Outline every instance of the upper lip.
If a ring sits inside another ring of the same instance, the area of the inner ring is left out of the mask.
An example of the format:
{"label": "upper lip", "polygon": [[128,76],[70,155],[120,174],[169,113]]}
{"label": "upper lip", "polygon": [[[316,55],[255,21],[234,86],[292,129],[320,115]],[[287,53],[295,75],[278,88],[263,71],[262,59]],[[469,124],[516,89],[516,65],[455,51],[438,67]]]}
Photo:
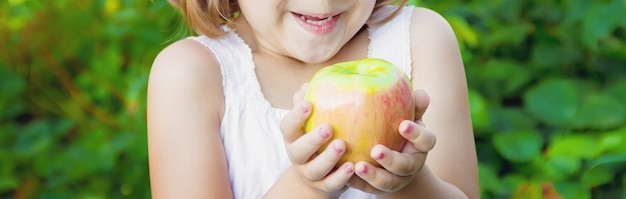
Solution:
{"label": "upper lip", "polygon": [[341,12],[332,13],[322,14],[317,13],[303,12],[299,12],[295,11],[291,13],[293,13],[298,15],[302,15],[307,16],[314,17],[318,18],[323,19],[333,16],[339,15]]}

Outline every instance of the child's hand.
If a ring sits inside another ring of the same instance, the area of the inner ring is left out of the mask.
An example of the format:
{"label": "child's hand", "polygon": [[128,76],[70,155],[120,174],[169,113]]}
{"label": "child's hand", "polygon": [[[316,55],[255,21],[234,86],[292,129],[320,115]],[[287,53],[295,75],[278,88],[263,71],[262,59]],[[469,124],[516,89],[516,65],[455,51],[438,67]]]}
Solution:
{"label": "child's hand", "polygon": [[423,91],[417,91],[413,93],[416,101],[416,121],[403,121],[399,127],[399,133],[408,141],[400,152],[392,150],[382,145],[375,146],[371,151],[371,157],[380,164],[384,168],[379,168],[363,161],[356,163],[355,168],[355,173],[361,178],[355,178],[349,181],[350,186],[370,193],[379,194],[383,195],[399,191],[414,181],[416,175],[424,166],[427,154],[434,146],[436,139],[435,134],[425,127],[421,119],[429,103],[429,96]]}
{"label": "child's hand", "polygon": [[329,125],[320,125],[309,133],[305,133],[303,126],[306,120],[310,115],[312,107],[310,103],[303,100],[303,88],[294,95],[294,109],[288,113],[281,123],[281,128],[285,142],[287,152],[292,164],[292,170],[296,171],[298,181],[303,182],[306,186],[323,197],[337,197],[347,189],[347,183],[354,173],[354,163],[346,163],[338,167],[334,170],[335,165],[344,153],[346,148],[345,142],[341,140],[333,140],[324,151],[318,154],[317,151],[322,145],[328,142],[332,136],[332,127]]}

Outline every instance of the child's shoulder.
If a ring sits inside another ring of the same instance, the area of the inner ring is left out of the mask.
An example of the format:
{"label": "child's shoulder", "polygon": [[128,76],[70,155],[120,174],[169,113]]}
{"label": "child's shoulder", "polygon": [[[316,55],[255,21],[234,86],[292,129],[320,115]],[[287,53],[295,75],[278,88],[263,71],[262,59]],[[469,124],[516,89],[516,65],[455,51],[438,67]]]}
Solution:
{"label": "child's shoulder", "polygon": [[207,53],[211,53],[211,51],[200,43],[191,38],[194,37],[187,37],[174,42],[168,45],[160,51],[157,56],[157,60],[160,58],[177,58],[182,59],[199,58],[203,57]]}
{"label": "child's shoulder", "polygon": [[[217,95],[221,89],[221,73],[219,65],[217,60],[213,54],[209,49],[198,42],[191,39],[182,39],[169,45],[159,52],[154,60],[150,71],[149,86],[156,88],[186,88],[184,89],[173,89],[173,93],[181,94],[197,92],[201,91],[206,92],[210,92]],[[220,87],[211,88],[216,85]]]}
{"label": "child's shoulder", "polygon": [[411,28],[414,30],[418,30],[418,32],[426,32],[430,31],[441,32],[446,33],[444,32],[450,33],[452,30],[447,20],[439,13],[431,9],[423,7],[414,7],[412,12],[411,23]]}
{"label": "child's shoulder", "polygon": [[[412,12],[410,28],[411,35],[411,39],[413,44],[421,43],[425,40],[432,41],[427,43],[431,43],[436,44],[440,42],[449,43],[454,43],[456,46],[456,37],[454,31],[448,21],[439,13],[431,9],[423,7],[414,7]],[[419,46],[428,47],[419,44],[417,45],[411,45],[414,47]]]}
{"label": "child's shoulder", "polygon": [[200,70],[204,68],[215,68],[213,66],[218,66],[218,63],[210,49],[199,42],[189,38],[185,38],[170,44],[160,51],[154,60],[153,69],[156,67],[174,68],[178,71],[191,70]]}

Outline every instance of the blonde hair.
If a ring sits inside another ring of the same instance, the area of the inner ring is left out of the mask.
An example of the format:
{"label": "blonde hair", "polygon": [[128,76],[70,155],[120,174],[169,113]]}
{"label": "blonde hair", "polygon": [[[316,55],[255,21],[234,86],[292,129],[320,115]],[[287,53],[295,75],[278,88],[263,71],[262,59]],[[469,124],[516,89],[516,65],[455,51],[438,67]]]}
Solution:
{"label": "blonde hair", "polygon": [[[239,8],[236,0],[168,0],[171,5],[180,9],[187,24],[194,32],[205,35],[208,37],[216,38],[224,35],[225,33],[221,27],[232,20]],[[374,26],[383,24],[393,18],[400,10],[403,5],[405,5],[408,0],[376,0],[374,11],[378,10],[380,8],[393,3],[397,1],[397,8],[391,13],[379,20],[369,21],[367,25]]]}

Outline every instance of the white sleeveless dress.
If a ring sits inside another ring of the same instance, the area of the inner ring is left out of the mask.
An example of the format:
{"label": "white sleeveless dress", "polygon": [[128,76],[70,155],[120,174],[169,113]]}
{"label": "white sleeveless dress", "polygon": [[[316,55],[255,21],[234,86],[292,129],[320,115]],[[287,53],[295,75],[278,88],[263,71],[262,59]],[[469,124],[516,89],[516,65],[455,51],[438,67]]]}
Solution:
{"label": "white sleeveless dress", "polygon": [[[220,64],[223,77],[223,84],[225,112],[221,125],[220,133],[226,154],[229,174],[234,197],[238,199],[253,199],[260,198],[277,180],[290,164],[284,145],[279,125],[283,117],[287,114],[288,110],[274,108],[264,97],[255,73],[255,64],[252,58],[251,50],[234,31],[230,31],[224,38],[212,39],[204,36],[188,37],[199,42],[211,50]],[[368,57],[373,57],[385,59],[402,68],[410,78],[411,66],[409,27],[413,7],[408,6],[403,8],[399,15],[384,25],[368,29],[370,41],[368,53]],[[374,198],[374,196],[354,189],[349,189],[339,198]]]}

